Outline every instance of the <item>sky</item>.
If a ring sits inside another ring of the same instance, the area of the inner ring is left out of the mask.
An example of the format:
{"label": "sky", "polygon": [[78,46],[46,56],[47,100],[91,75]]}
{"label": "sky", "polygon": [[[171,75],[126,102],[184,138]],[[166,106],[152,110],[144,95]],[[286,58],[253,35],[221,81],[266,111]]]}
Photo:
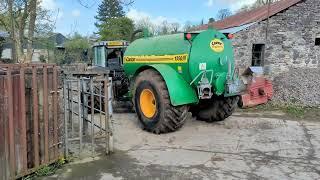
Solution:
{"label": "sky", "polygon": [[[125,11],[128,17],[136,21],[142,18],[149,18],[153,23],[158,24],[165,20],[169,22],[178,22],[183,25],[185,22],[189,21],[195,24],[200,23],[203,18],[205,24],[211,16],[215,18],[219,9],[228,8],[234,11],[241,7],[243,5],[252,3],[256,0],[135,0],[134,4],[126,8]],[[95,21],[94,17],[97,13],[98,6],[102,0],[42,0],[41,5],[44,8],[52,11],[52,19],[54,20],[56,27],[55,31],[67,35],[77,32],[81,33],[83,35],[90,35],[97,30],[94,25]]]}

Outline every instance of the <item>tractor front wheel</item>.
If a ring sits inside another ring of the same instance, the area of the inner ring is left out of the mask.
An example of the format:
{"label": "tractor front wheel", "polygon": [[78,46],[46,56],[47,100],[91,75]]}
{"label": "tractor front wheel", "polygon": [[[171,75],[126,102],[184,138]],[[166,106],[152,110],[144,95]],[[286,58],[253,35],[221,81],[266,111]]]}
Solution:
{"label": "tractor front wheel", "polygon": [[195,108],[194,114],[199,120],[203,120],[208,122],[221,121],[222,121],[231,116],[235,109],[236,109],[239,98],[238,96],[233,96],[235,97],[215,97],[209,100],[203,101]]}
{"label": "tractor front wheel", "polygon": [[134,86],[133,99],[134,104],[136,112],[141,123],[144,129],[150,132],[157,134],[173,132],[177,130],[183,126],[188,116],[188,106],[181,106],[175,107],[171,105],[168,90],[165,82],[162,77],[158,72],[154,70],[149,69],[140,73],[136,78]]}

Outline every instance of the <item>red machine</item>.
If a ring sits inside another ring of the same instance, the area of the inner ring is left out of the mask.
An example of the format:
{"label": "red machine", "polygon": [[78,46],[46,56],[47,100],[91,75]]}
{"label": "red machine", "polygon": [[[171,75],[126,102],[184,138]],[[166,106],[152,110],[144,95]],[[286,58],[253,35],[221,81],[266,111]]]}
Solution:
{"label": "red machine", "polygon": [[267,103],[268,101],[272,99],[273,93],[273,86],[270,80],[268,80],[264,77],[261,74],[262,68],[260,67],[250,67],[244,74],[247,80],[247,88],[246,92],[242,95],[241,94],[241,98],[239,102],[239,106],[242,108],[253,107],[258,105]]}

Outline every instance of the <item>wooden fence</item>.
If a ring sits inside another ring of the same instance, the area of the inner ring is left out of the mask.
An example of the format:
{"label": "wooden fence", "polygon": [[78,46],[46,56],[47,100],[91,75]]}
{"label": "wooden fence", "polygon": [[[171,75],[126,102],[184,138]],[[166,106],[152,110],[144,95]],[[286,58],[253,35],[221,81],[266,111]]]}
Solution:
{"label": "wooden fence", "polygon": [[61,154],[61,133],[59,128],[61,123],[60,118],[59,98],[58,67],[53,64],[32,64],[28,65],[6,64],[0,64],[0,179],[15,179],[31,173],[43,166],[51,163],[57,161]]}

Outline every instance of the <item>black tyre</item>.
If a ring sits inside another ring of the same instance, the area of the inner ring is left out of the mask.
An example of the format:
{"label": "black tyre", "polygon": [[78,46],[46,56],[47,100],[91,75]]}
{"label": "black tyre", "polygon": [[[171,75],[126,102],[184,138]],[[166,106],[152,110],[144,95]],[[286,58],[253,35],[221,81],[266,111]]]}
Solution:
{"label": "black tyre", "polygon": [[175,107],[170,104],[169,94],[165,82],[160,74],[154,70],[149,69],[142,72],[138,75],[135,81],[134,88],[133,96],[133,100],[136,112],[141,123],[144,129],[150,132],[157,134],[172,132],[176,131],[183,126],[188,116],[188,106],[183,106]]}
{"label": "black tyre", "polygon": [[214,97],[213,99],[205,101],[200,102],[200,104],[196,107],[194,108],[196,109],[194,112],[196,117],[200,120],[204,120],[208,122],[221,121],[222,121],[231,116],[235,109],[236,109],[239,98],[238,96],[233,96],[235,97]]}

